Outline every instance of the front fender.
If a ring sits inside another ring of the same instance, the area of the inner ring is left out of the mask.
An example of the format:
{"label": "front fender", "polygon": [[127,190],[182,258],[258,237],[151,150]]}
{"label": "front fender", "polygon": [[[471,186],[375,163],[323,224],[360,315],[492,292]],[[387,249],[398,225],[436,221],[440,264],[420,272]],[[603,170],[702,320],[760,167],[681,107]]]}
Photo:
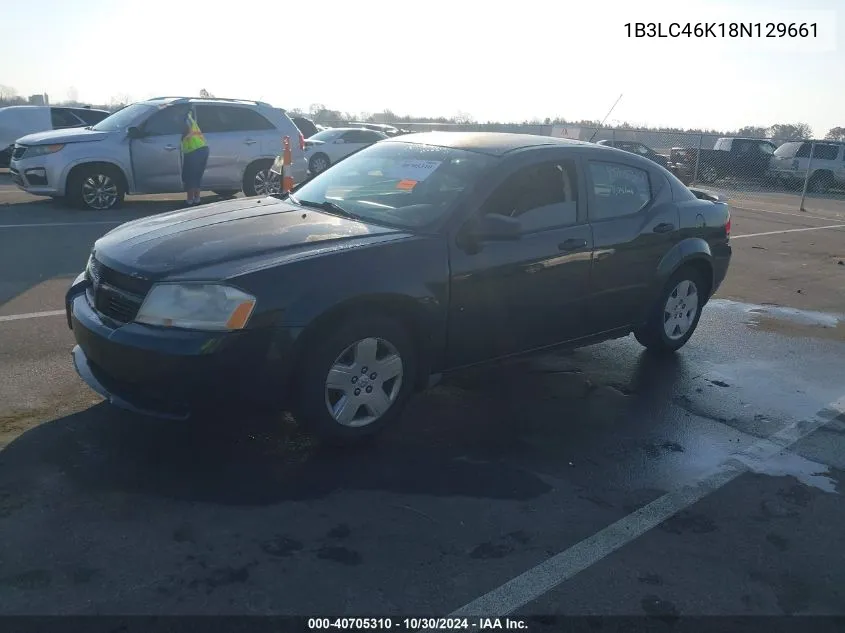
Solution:
{"label": "front fender", "polygon": [[127,191],[130,192],[134,191],[134,181],[130,166],[122,160],[116,159],[112,156],[107,157],[99,157],[96,155],[86,155],[86,156],[73,159],[66,164],[63,169],[60,180],[62,190],[66,192],[67,184],[67,180],[70,173],[74,168],[80,165],[90,163],[99,163],[112,165],[121,171],[125,178],[127,185]]}

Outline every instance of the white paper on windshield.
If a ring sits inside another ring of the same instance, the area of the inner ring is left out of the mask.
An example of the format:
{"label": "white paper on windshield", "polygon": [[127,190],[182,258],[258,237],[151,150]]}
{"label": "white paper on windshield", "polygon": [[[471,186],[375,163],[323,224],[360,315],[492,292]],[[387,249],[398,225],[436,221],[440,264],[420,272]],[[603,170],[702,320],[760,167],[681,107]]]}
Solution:
{"label": "white paper on windshield", "polygon": [[404,160],[392,166],[386,171],[385,176],[400,179],[406,181],[422,182],[432,174],[443,161],[417,160]]}

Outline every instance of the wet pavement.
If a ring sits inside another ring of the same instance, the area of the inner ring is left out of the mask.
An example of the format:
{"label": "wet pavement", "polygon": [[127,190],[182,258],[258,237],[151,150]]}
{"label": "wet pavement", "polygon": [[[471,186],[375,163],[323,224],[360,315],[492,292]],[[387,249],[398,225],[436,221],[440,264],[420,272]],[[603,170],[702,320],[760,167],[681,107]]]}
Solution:
{"label": "wet pavement", "polygon": [[844,611],[842,553],[843,487],[845,423],[825,408],[844,394],[845,343],[759,330],[753,306],[718,300],[708,308],[693,341],[672,359],[653,360],[631,338],[458,375],[417,398],[403,421],[372,446],[351,452],[323,449],[281,420],[206,420],[207,425],[186,426],[137,418],[99,406],[45,423],[16,439],[0,455],[0,580],[2,613],[375,613],[446,614],[636,511],[673,489],[699,481],[732,456],[792,422],[827,415],[824,426],[766,465],[767,472],[744,474],[524,607],[526,613],[647,613],[655,608],[683,613],[811,613]]}

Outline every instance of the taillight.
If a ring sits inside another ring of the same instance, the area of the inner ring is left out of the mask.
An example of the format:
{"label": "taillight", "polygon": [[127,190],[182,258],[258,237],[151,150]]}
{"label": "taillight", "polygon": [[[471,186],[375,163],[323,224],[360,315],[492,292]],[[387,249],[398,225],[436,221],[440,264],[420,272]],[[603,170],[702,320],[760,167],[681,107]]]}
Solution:
{"label": "taillight", "polygon": [[305,140],[304,136],[301,131],[299,134],[299,146],[301,151],[305,151]]}
{"label": "taillight", "polygon": [[728,212],[728,217],[725,226],[726,236],[730,238],[731,226],[731,219],[730,212]]}

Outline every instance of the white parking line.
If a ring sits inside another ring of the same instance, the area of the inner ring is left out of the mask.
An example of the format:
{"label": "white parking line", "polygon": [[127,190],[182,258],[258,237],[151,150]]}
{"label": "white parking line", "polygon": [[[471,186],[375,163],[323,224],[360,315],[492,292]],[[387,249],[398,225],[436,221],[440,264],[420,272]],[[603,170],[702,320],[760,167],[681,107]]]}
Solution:
{"label": "white parking line", "polygon": [[51,310],[53,311],[48,311],[29,313],[10,315],[4,316],[0,316],[0,322],[12,321],[28,319],[45,317],[63,315],[65,314],[65,310]]}
{"label": "white parking line", "polygon": [[693,484],[668,493],[604,529],[549,559],[453,612],[450,617],[488,616],[502,617],[512,613],[646,533],[666,520],[753,469],[756,464],[772,458],[831,421],[833,415],[845,414],[845,395],[818,414],[815,420],[794,422],[780,431],[736,454],[711,475]]}
{"label": "white parking line", "polygon": [[13,224],[8,224],[0,225],[0,229],[17,228],[28,228],[51,227],[79,226],[94,225],[117,225],[125,223],[130,220],[122,220],[118,221],[87,221],[60,223],[35,223]]}
{"label": "white parking line", "polygon": [[813,231],[818,230],[828,229],[845,228],[845,224],[841,224],[837,225],[832,225],[817,227],[799,228],[765,232],[749,234],[733,235],[731,237],[731,241],[743,238],[755,237],[780,234],[795,232]]}

